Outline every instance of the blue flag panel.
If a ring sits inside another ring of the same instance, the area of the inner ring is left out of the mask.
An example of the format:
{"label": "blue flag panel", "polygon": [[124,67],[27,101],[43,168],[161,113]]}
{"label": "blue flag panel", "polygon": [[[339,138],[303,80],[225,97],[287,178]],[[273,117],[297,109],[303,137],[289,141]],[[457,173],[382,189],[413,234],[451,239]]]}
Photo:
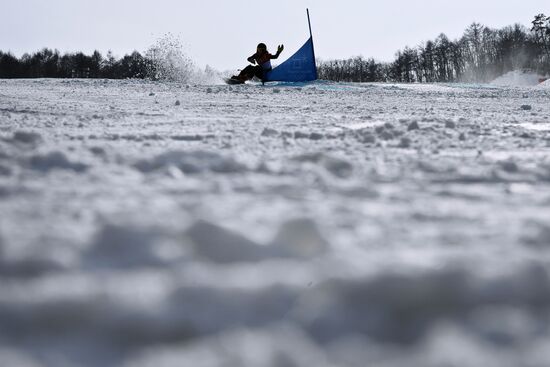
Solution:
{"label": "blue flag panel", "polygon": [[313,41],[311,37],[298,51],[287,60],[266,74],[266,81],[302,82],[316,80],[317,78],[317,71],[315,61],[313,45]]}

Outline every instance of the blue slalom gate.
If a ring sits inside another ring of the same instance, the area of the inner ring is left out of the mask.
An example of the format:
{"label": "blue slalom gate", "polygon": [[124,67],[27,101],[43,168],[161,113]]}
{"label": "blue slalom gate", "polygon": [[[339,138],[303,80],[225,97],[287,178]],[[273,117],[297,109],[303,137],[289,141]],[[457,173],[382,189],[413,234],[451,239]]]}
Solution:
{"label": "blue slalom gate", "polygon": [[308,26],[309,24],[310,37],[300,49],[288,59],[267,73],[266,76],[265,81],[300,82],[312,81],[318,79],[314,48],[309,11],[307,8]]}

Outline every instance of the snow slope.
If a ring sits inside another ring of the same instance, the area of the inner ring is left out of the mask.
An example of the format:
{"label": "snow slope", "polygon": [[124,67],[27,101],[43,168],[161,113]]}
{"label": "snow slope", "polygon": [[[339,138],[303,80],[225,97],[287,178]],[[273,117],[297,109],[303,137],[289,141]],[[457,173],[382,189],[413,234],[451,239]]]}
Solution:
{"label": "snow slope", "polygon": [[328,83],[227,86],[199,86],[138,81],[79,80],[0,80],[0,366],[297,366],[547,366],[550,362],[550,223],[550,91],[543,88],[513,88],[473,85],[401,85]]}

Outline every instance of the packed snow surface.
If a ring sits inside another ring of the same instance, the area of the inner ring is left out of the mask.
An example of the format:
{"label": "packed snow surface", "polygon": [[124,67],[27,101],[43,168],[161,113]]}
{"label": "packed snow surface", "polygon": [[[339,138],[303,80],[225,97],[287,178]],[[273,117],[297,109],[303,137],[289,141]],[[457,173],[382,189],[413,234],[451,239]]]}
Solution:
{"label": "packed snow surface", "polygon": [[404,85],[324,83],[227,86],[201,86],[133,81],[83,80],[0,80],[0,365],[24,367],[105,366],[237,366],[241,367],[332,366],[456,366],[550,366],[550,89],[475,85]]}

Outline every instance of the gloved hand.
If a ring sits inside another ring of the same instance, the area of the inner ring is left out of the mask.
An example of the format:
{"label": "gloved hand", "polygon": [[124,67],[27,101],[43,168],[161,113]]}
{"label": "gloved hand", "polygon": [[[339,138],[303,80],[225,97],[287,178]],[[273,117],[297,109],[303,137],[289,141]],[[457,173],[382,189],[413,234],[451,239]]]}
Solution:
{"label": "gloved hand", "polygon": [[254,58],[252,57],[250,57],[246,60],[253,64],[257,63],[256,62]]}
{"label": "gloved hand", "polygon": [[279,45],[277,51],[277,53],[281,53],[284,49],[284,45]]}

